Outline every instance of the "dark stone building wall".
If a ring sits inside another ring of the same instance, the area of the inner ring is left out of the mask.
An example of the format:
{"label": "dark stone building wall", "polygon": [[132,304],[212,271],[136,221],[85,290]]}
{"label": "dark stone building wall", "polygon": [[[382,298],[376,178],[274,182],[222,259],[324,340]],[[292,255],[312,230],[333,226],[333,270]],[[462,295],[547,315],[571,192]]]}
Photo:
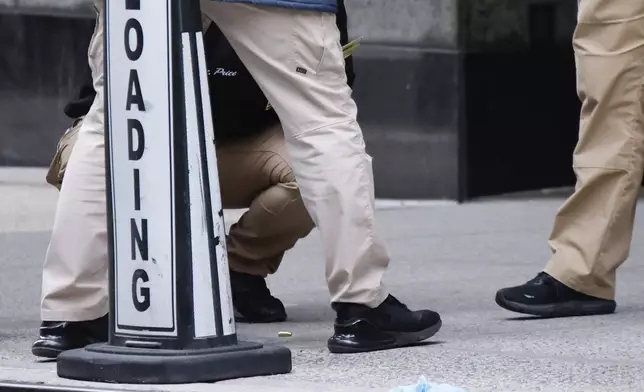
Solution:
{"label": "dark stone building wall", "polygon": [[[577,136],[579,103],[575,91],[575,75],[571,41],[575,23],[577,1],[573,0],[347,0],[351,38],[365,37],[355,57],[356,73],[355,96],[369,152],[373,155],[377,196],[384,198],[438,198],[462,200],[484,195],[573,184],[571,156]],[[92,11],[86,0],[0,0],[0,165],[47,166],[60,135],[70,123],[62,111],[64,104],[76,94],[80,81],[87,69],[86,53],[93,26]]]}

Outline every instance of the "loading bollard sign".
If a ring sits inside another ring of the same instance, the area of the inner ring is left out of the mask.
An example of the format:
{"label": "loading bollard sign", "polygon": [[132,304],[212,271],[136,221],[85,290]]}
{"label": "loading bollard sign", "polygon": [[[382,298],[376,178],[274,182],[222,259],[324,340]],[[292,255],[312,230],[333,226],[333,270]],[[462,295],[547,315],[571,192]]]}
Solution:
{"label": "loading bollard sign", "polygon": [[289,373],[293,367],[289,348],[238,340],[234,318],[217,163],[199,0],[111,0],[105,2],[105,62],[106,186],[110,294],[109,341],[62,353],[57,359],[57,373],[61,377],[84,381],[137,384],[165,384],[210,382],[236,378]]}
{"label": "loading bollard sign", "polygon": [[[109,151],[111,163],[112,215],[114,260],[116,333],[171,337],[177,335],[176,274],[174,187],[173,125],[170,10],[170,1],[143,2],[139,0],[109,2],[108,23],[113,28],[106,38],[107,50],[106,63],[108,76],[107,99],[112,103],[108,117]],[[128,72],[120,71],[126,63]],[[115,72],[112,67],[118,68],[120,72]]]}

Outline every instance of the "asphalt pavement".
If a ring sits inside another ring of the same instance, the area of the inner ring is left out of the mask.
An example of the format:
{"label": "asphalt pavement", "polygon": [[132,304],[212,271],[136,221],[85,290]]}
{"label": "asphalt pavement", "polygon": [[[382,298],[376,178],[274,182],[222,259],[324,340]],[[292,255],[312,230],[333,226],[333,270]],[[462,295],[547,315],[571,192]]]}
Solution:
{"label": "asphalt pavement", "polygon": [[[630,261],[619,272],[618,313],[608,316],[544,320],[518,317],[497,307],[494,301],[494,292],[500,287],[522,283],[531,278],[541,269],[549,254],[547,241],[553,217],[563,200],[559,195],[548,197],[493,198],[460,205],[448,202],[401,203],[393,201],[379,201],[378,221],[389,245],[392,262],[386,279],[391,291],[411,307],[428,307],[441,312],[444,328],[427,344],[411,348],[356,355],[331,355],[324,346],[332,331],[333,317],[325,284],[322,248],[316,231],[300,242],[287,256],[280,271],[269,279],[271,289],[286,305],[290,319],[286,323],[271,325],[238,325],[240,339],[287,345],[293,351],[294,369],[290,375],[243,379],[218,383],[181,386],[130,386],[77,383],[56,377],[55,363],[39,361],[30,354],[30,345],[37,336],[41,270],[55,208],[56,191],[43,183],[44,171],[40,169],[0,169],[0,381],[23,382],[73,386],[88,385],[98,388],[176,391],[324,391],[337,392],[388,391],[396,386],[414,384],[421,375],[434,382],[443,382],[472,391],[638,392],[644,390],[644,279],[644,216],[638,217]],[[239,214],[238,210],[226,214],[229,225]],[[279,338],[278,331],[292,331],[292,338]]]}

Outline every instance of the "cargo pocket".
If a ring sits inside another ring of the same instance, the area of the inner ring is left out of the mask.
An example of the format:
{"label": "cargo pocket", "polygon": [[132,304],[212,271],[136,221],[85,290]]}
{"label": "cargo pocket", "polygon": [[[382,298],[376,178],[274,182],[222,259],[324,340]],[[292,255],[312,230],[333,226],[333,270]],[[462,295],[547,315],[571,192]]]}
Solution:
{"label": "cargo pocket", "polygon": [[343,53],[340,41],[340,35],[335,22],[335,15],[328,13],[307,13],[296,14],[298,21],[293,32],[293,48],[290,60],[294,71],[305,76],[312,76],[329,80],[341,79],[346,76]]}

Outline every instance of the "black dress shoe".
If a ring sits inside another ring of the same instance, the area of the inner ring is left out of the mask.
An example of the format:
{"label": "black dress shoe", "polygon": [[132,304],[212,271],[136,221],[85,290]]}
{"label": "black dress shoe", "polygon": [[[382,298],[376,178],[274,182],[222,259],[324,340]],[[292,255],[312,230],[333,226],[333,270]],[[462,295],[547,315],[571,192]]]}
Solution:
{"label": "black dress shoe", "polygon": [[231,270],[230,274],[232,295],[236,321],[243,323],[267,323],[282,322],[286,320],[287,316],[284,306],[280,300],[272,296],[263,277],[237,272]]}
{"label": "black dress shoe", "polygon": [[382,350],[409,346],[423,341],[433,336],[440,330],[442,323],[439,314],[430,310],[412,311],[394,297],[390,295],[381,305],[373,309],[367,307],[363,305],[343,303],[335,303],[331,306],[338,312],[334,328],[336,333],[328,340],[328,350],[333,353],[355,353]]}
{"label": "black dress shoe", "polygon": [[74,349],[82,348],[90,344],[98,343],[107,341],[109,328],[108,323],[108,317],[107,315],[95,320],[78,322],[48,321],[42,322],[40,329],[40,335],[38,339],[32,346],[32,354],[38,357],[54,359],[58,357],[62,352]]}
{"label": "black dress shoe", "polygon": [[559,317],[582,316],[609,314],[614,312],[616,308],[616,302],[587,295],[571,289],[545,272],[541,272],[533,279],[522,285],[499,290],[496,295],[496,303],[503,308],[514,312],[550,318]]}

